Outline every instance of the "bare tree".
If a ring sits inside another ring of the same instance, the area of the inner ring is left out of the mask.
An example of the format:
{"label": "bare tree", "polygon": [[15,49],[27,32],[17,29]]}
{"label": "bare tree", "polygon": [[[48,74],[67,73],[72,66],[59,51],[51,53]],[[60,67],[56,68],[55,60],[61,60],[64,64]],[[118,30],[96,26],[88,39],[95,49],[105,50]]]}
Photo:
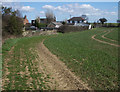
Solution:
{"label": "bare tree", "polygon": [[21,12],[18,10],[15,11],[17,17],[22,18],[23,17]]}
{"label": "bare tree", "polygon": [[39,23],[40,23],[40,17],[38,15],[38,18],[37,16],[35,20]]}
{"label": "bare tree", "polygon": [[47,24],[49,24],[51,22],[56,21],[56,18],[51,10],[47,10],[45,14],[46,16]]}
{"label": "bare tree", "polygon": [[63,25],[67,24],[67,19],[64,19],[62,23]]}

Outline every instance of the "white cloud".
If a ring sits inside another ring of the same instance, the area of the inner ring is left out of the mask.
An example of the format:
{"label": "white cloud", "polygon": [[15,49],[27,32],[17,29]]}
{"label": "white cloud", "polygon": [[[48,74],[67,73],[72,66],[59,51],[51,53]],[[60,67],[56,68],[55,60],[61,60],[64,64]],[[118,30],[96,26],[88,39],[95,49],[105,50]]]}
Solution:
{"label": "white cloud", "polygon": [[54,9],[54,7],[50,5],[46,5],[41,8],[48,9]]}
{"label": "white cloud", "polygon": [[117,13],[113,12],[108,12],[95,8],[89,4],[81,4],[81,5],[77,3],[73,4],[68,4],[61,6],[53,7],[55,6],[47,5],[46,5],[41,8],[47,9],[51,9],[51,10],[60,12],[69,13],[73,15],[77,15],[76,16],[78,15],[79,16],[83,14],[90,15],[100,15],[98,16],[105,14],[109,14],[114,15]]}
{"label": "white cloud", "polygon": [[35,9],[29,6],[23,6],[23,8],[22,6],[20,10],[24,12],[29,12],[34,10]]}
{"label": "white cloud", "polygon": [[[117,16],[117,12],[110,12],[96,8],[89,4],[81,4],[75,3],[73,4],[67,4],[59,6],[55,6],[57,7],[50,5],[46,5],[42,7],[44,9],[48,9],[53,10],[56,14],[56,15],[61,17],[62,16],[64,15],[65,19],[66,17],[67,19],[69,15],[76,16],[80,16],[84,14],[86,14],[89,18],[90,21],[95,21],[102,17],[103,17],[107,18],[111,20],[114,18],[114,20]],[[66,16],[67,14],[68,16]]]}
{"label": "white cloud", "polygon": [[18,0],[1,0],[0,2],[16,2]]}
{"label": "white cloud", "polygon": [[21,8],[20,3],[16,2],[18,3],[14,2],[4,2],[1,4],[5,7],[12,7],[14,9],[20,9]]}
{"label": "white cloud", "polygon": [[78,7],[83,8],[94,8],[89,4],[82,4],[80,7],[78,4]]}
{"label": "white cloud", "polygon": [[41,14],[45,14],[45,12],[44,11],[40,11]]}
{"label": "white cloud", "polygon": [[118,2],[120,0],[0,0],[3,2],[14,2],[12,1],[17,2]]}
{"label": "white cloud", "polygon": [[116,15],[118,14],[115,12],[111,12],[111,14]]}
{"label": "white cloud", "polygon": [[34,8],[29,6],[24,6],[22,5],[18,2],[5,2],[1,4],[6,7],[12,7],[12,9],[19,10],[23,12],[29,12],[34,10]]}

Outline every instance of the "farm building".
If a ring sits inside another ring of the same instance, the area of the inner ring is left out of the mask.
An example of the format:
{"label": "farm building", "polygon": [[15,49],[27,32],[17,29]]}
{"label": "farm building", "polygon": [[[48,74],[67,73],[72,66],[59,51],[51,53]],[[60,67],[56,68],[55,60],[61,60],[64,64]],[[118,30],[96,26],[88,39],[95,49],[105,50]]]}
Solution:
{"label": "farm building", "polygon": [[46,27],[54,28],[58,28],[63,25],[62,23],[58,22],[52,22]]}
{"label": "farm building", "polygon": [[68,20],[66,21],[69,23],[81,23],[85,21],[85,19],[81,17],[73,17]]}
{"label": "farm building", "polygon": [[75,23],[74,26],[89,26],[89,24],[81,23]]}
{"label": "farm building", "polygon": [[[39,24],[40,23],[46,24],[47,22],[47,18],[42,18],[38,17],[34,20],[31,20],[32,25],[34,25],[36,22],[37,20]],[[55,16],[53,22],[57,21],[56,20],[56,17]]]}
{"label": "farm building", "polygon": [[33,25],[37,22],[35,21],[38,21],[38,23],[45,23],[43,24],[47,23],[47,22],[46,18],[39,18],[39,17],[35,20],[31,20],[31,24]]}

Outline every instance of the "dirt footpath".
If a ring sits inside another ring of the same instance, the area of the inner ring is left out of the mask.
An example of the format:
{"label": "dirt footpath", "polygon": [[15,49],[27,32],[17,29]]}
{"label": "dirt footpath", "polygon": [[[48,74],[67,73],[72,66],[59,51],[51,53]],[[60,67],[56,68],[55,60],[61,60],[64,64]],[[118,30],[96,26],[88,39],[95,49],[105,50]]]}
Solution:
{"label": "dirt footpath", "polygon": [[43,74],[47,76],[48,74],[50,77],[50,79],[47,85],[49,85],[52,91],[53,90],[90,90],[92,89],[88,88],[87,84],[84,83],[71,72],[65,65],[62,61],[61,61],[54,55],[44,46],[43,41],[38,45],[38,46],[37,50],[39,58],[37,58],[37,59],[39,63],[39,72],[45,73]]}

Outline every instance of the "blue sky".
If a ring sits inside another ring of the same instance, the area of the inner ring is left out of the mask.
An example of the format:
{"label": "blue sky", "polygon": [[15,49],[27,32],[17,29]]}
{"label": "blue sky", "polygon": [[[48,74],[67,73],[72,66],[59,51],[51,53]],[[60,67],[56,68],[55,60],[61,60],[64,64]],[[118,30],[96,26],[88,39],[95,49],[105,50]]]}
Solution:
{"label": "blue sky", "polygon": [[15,9],[19,9],[23,15],[27,15],[27,17],[29,20],[30,22],[33,18],[34,19],[39,16],[39,17],[43,18],[44,17],[45,19],[45,11],[48,9],[52,11],[55,15],[57,19],[57,21],[59,21],[66,20],[70,18],[70,15],[72,15],[72,17],[77,17],[83,15],[81,14],[86,14],[88,17],[90,22],[92,22],[96,21],[100,18],[101,18],[105,17],[108,21],[109,22],[116,22],[116,21],[118,18],[118,2],[20,2],[16,3],[3,3],[3,5],[7,6],[11,6]]}

